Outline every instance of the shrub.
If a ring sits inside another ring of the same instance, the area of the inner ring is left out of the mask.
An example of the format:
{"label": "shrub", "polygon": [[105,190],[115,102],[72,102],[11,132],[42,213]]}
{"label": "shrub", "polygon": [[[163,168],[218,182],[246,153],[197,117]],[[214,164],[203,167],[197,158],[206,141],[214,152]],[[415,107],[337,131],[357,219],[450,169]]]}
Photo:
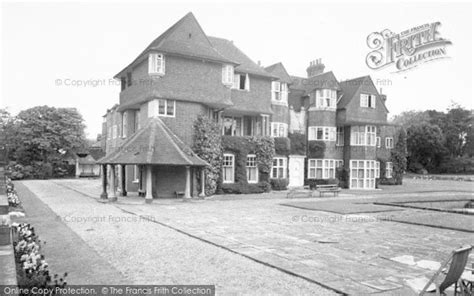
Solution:
{"label": "shrub", "polygon": [[[220,133],[220,128],[217,123],[204,116],[199,116],[194,125],[194,138],[193,151],[210,165],[204,168],[206,177],[205,184],[205,191],[206,195],[211,195],[215,193],[221,172],[222,158],[222,145]],[[199,173],[198,180],[198,184],[201,184],[200,179],[201,177]]]}
{"label": "shrub", "polygon": [[287,178],[284,178],[280,179],[270,179],[270,182],[272,190],[280,191],[282,190],[286,190],[288,186],[289,182]]}
{"label": "shrub", "polygon": [[276,137],[275,139],[274,137],[275,147],[275,154],[278,155],[288,156],[290,153],[290,139],[285,137]]}
{"label": "shrub", "polygon": [[326,146],[325,142],[323,141],[309,141],[308,144],[308,150],[309,154],[308,157],[311,158],[323,159],[325,154]]}
{"label": "shrub", "polygon": [[305,134],[295,133],[290,133],[289,132],[288,137],[290,140],[290,154],[297,155],[306,155],[306,143],[307,143]]}
{"label": "shrub", "polygon": [[324,185],[335,184],[339,184],[339,181],[336,179],[306,179],[305,181],[305,185],[309,185],[310,189],[315,190],[317,185]]}
{"label": "shrub", "polygon": [[251,184],[239,182],[240,183],[224,184],[220,185],[219,189],[218,189],[217,193],[222,194],[251,194],[269,192],[271,189],[271,185],[267,182],[260,182],[255,184]]}
{"label": "shrub", "polygon": [[336,179],[339,180],[339,186],[343,188],[349,188],[349,170],[343,167],[339,167],[337,168],[336,169]]}
{"label": "shrub", "polygon": [[407,157],[406,134],[404,130],[405,129],[401,129],[399,133],[397,142],[394,148],[391,153],[390,160],[393,164],[393,172],[392,177],[394,180],[396,185],[402,185],[403,175],[407,168]]}
{"label": "shrub", "polygon": [[440,166],[435,170],[433,172],[437,173],[450,174],[470,174],[474,173],[474,158],[470,157],[460,157],[456,158],[450,158],[442,162]]}

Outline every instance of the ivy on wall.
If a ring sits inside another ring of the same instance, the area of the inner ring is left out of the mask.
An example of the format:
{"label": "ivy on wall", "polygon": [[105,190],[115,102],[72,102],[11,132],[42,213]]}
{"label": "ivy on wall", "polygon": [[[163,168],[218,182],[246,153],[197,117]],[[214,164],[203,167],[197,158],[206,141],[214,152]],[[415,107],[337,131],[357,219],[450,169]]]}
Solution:
{"label": "ivy on wall", "polygon": [[[205,168],[206,181],[205,182],[205,191],[206,195],[210,195],[214,194],[217,188],[219,178],[220,178],[222,162],[222,150],[221,131],[219,125],[207,117],[205,116],[199,116],[194,124],[194,136],[193,151],[202,159],[211,164]],[[198,176],[199,184],[201,184],[200,179],[200,173]]]}
{"label": "ivy on wall", "polygon": [[[245,137],[223,136],[222,139],[222,149],[223,153],[230,153],[234,155],[234,183],[230,184],[224,184],[221,179],[219,179],[218,186],[218,193],[255,193],[268,192],[271,188],[269,181],[269,177],[273,158],[275,154],[275,146],[273,138],[267,137]],[[259,182],[256,184],[250,184],[247,182],[246,163],[248,154],[255,154],[256,158],[259,175]]]}
{"label": "ivy on wall", "polygon": [[308,157],[311,158],[323,159],[325,154],[326,146],[325,142],[323,141],[309,141],[308,144]]}
{"label": "ivy on wall", "polygon": [[286,137],[276,137],[275,139],[274,137],[275,147],[275,153],[276,155],[287,156],[290,154],[290,150],[291,148],[290,143],[290,139]]}
{"label": "ivy on wall", "polygon": [[306,155],[306,145],[307,143],[305,134],[297,133],[290,133],[289,132],[288,137],[290,140],[290,154],[297,155]]}

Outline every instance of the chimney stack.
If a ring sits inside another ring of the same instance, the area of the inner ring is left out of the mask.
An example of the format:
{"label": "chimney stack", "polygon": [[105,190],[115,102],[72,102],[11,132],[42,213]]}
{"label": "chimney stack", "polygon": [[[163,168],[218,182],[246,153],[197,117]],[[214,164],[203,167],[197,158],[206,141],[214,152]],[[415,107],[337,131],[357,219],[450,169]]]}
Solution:
{"label": "chimney stack", "polygon": [[325,66],[322,62],[321,59],[322,58],[311,61],[310,60],[310,64],[308,68],[307,67],[307,72],[308,78],[319,75],[323,73],[324,73]]}

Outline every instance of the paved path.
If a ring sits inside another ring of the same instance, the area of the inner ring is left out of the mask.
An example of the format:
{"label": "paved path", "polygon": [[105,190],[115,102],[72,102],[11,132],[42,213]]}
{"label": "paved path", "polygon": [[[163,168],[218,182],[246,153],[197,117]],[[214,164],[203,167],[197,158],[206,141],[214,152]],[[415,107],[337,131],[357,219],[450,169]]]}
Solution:
{"label": "paved path", "polygon": [[[416,263],[422,260],[443,261],[454,248],[474,241],[474,236],[468,233],[385,221],[380,220],[391,216],[390,212],[346,215],[317,211],[312,211],[281,206],[288,199],[261,199],[200,201],[185,203],[175,200],[161,200],[149,205],[137,198],[119,198],[115,206],[127,212],[156,221],[162,224],[193,235],[241,254],[283,269],[342,291],[355,294],[385,293],[391,295],[408,295],[411,291],[406,285],[406,279],[432,275],[432,271],[419,267],[397,262],[390,259],[402,256],[412,256]],[[89,181],[54,181],[63,186],[67,186],[83,192],[91,197],[98,196],[98,189]],[[386,191],[382,194],[388,198],[410,194],[397,189],[397,195],[391,196]],[[445,198],[452,193],[433,193],[434,198]],[[416,215],[418,211],[406,209],[402,212]],[[429,195],[428,185],[422,190]],[[457,215],[443,212],[441,215]],[[361,199],[374,198],[361,196]],[[85,187],[80,184],[92,184]]]}
{"label": "paved path", "polygon": [[[151,217],[140,217],[121,208],[120,203],[103,204],[81,192],[87,183],[77,183],[74,191],[58,184],[71,181],[23,181],[22,183],[38,197],[26,201],[36,200],[48,205],[54,213],[31,214],[36,211],[36,206],[27,210],[28,220],[32,217],[32,223],[41,225],[46,214],[52,217],[52,224],[61,224],[66,228],[56,232],[53,225],[37,228],[42,237],[74,232],[93,250],[86,251],[99,255],[102,259],[100,266],[86,267],[85,270],[118,270],[125,278],[121,283],[136,284],[215,284],[218,295],[332,295],[336,293],[314,283],[312,279],[306,280],[286,273],[219,247],[170,228],[165,223],[168,219],[155,219]],[[65,249],[52,252],[48,257],[60,256],[66,265],[71,264],[67,257],[69,251]],[[18,181],[20,199],[25,191]],[[47,234],[51,226],[54,232]],[[73,242],[70,249],[73,250],[75,244]],[[178,222],[183,217],[176,217]],[[58,263],[51,261],[52,266]],[[116,274],[111,273],[111,279]],[[60,219],[55,219],[56,214]]]}

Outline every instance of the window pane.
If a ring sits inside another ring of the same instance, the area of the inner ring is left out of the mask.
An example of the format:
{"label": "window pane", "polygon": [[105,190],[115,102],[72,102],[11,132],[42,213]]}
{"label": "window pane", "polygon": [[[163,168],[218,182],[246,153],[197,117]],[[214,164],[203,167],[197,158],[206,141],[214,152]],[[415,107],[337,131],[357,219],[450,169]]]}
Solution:
{"label": "window pane", "polygon": [[158,103],[159,113],[161,115],[165,115],[165,113],[166,101],[164,100],[158,100],[159,104]]}
{"label": "window pane", "polygon": [[167,115],[172,116],[174,116],[174,101],[172,101],[168,100],[167,103]]}

